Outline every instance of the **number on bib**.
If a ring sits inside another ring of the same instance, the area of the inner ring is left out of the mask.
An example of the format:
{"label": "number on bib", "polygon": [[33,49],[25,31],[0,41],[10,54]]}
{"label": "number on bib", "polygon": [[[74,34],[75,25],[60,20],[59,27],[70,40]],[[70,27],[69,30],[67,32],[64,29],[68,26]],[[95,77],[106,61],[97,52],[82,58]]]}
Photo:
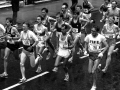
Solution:
{"label": "number on bib", "polygon": [[30,45],[30,41],[28,40],[23,40],[23,44],[26,45]]}

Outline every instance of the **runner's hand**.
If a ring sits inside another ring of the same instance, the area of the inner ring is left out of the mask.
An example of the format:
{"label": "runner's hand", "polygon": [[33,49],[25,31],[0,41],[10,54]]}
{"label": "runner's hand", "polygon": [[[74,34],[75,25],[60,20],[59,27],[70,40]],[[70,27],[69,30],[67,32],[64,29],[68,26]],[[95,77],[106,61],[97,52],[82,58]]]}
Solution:
{"label": "runner's hand", "polygon": [[101,53],[103,52],[99,53],[98,57],[102,58],[103,57],[103,53]]}
{"label": "runner's hand", "polygon": [[85,27],[81,27],[81,29],[85,29]]}
{"label": "runner's hand", "polygon": [[30,51],[33,49],[33,46],[30,46],[30,48],[29,46],[27,50]]}
{"label": "runner's hand", "polygon": [[87,56],[88,55],[87,51],[84,51],[84,55]]}

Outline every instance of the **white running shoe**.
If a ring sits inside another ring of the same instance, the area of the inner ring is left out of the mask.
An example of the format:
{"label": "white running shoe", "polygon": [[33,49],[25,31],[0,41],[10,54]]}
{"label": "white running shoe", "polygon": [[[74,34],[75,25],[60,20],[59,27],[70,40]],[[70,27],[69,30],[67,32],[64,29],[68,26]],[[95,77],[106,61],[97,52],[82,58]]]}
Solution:
{"label": "white running shoe", "polygon": [[69,74],[67,72],[65,75],[65,79],[63,80],[68,81],[69,81]]}
{"label": "white running shoe", "polygon": [[40,73],[42,71],[41,66],[38,66],[37,71],[36,69],[36,73]]}
{"label": "white running shoe", "polygon": [[3,78],[7,78],[8,76],[9,75],[5,72],[4,71],[1,75],[0,73],[0,77]]}
{"label": "white running shoe", "polygon": [[56,68],[55,66],[53,70],[51,71],[55,72],[59,71],[58,70],[57,66]]}
{"label": "white running shoe", "polygon": [[96,86],[92,86],[91,90],[96,90]]}

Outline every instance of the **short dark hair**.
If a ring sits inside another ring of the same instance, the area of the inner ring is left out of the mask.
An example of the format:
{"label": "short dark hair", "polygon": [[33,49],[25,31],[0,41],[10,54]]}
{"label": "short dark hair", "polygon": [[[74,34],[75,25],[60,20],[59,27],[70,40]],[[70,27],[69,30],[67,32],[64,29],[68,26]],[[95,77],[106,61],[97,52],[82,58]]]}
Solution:
{"label": "short dark hair", "polygon": [[117,1],[112,1],[111,3],[115,2],[117,5]]}
{"label": "short dark hair", "polygon": [[30,27],[30,23],[28,22],[23,22],[24,25],[25,23],[28,27],[29,29]]}
{"label": "short dark hair", "polygon": [[[110,0],[107,1],[110,2]],[[104,0],[104,1],[105,1],[106,0]]]}
{"label": "short dark hair", "polygon": [[82,6],[80,5],[75,6],[78,7],[81,9],[82,9]]}
{"label": "short dark hair", "polygon": [[46,8],[42,8],[41,11],[45,10],[46,13],[48,13],[48,9]]}
{"label": "short dark hair", "polygon": [[13,23],[13,19],[9,17],[7,17],[6,20],[7,20],[12,24]]}
{"label": "short dark hair", "polygon": [[66,3],[61,4],[66,6],[66,8],[68,8],[68,4]]}
{"label": "short dark hair", "polygon": [[100,28],[98,26],[94,25],[91,27],[94,28],[98,33],[100,30]]}
{"label": "short dark hair", "polygon": [[40,15],[36,16],[39,17],[42,19],[42,16]]}

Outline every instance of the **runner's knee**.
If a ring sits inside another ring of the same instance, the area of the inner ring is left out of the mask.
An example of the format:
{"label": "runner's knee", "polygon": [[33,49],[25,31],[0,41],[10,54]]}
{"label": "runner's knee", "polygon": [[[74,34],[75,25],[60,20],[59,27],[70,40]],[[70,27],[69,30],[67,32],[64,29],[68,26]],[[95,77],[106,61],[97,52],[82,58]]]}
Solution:
{"label": "runner's knee", "polygon": [[20,67],[24,67],[24,64],[22,63],[20,63]]}

